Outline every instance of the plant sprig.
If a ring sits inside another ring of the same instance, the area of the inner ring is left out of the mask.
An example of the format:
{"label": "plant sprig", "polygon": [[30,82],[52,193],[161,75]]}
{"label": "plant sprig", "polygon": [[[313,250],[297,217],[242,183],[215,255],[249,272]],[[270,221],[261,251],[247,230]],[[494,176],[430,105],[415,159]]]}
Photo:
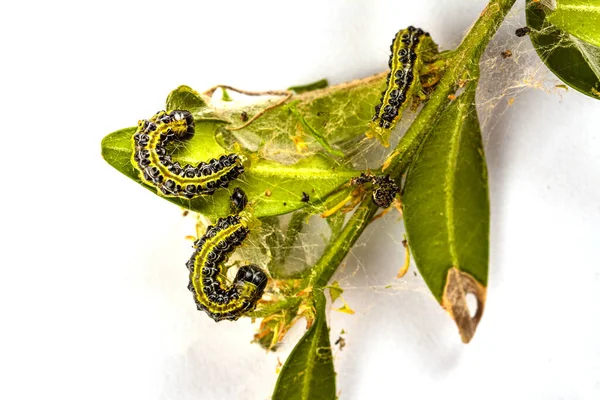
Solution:
{"label": "plant sprig", "polygon": [[[201,94],[186,86],[179,87],[168,96],[166,110],[185,109],[193,113],[197,129],[196,136],[188,145],[175,149],[173,156],[187,162],[215,157],[224,151],[244,151],[251,163],[246,172],[231,188],[242,187],[253,203],[256,216],[278,227],[277,216],[295,212],[287,232],[266,241],[267,245],[288,247],[284,250],[272,249],[272,259],[267,261],[277,285],[274,295],[247,316],[263,319],[257,341],[267,348],[274,348],[294,322],[306,317],[308,330],[284,365],[273,398],[332,398],[335,394],[333,359],[325,312],[325,291],[330,280],[366,227],[375,219],[378,209],[367,192],[355,193],[347,182],[364,171],[355,168],[351,154],[365,144],[364,134],[386,76],[386,72],[329,88],[325,80],[309,85],[293,87],[286,91],[270,91],[261,94],[275,97],[253,105],[237,106],[228,92],[222,98],[233,104],[224,108],[214,104],[211,97],[217,87]],[[397,183],[403,182],[401,196],[409,246],[420,272],[435,298],[455,321],[464,342],[472,340],[485,304],[488,269],[489,204],[485,158],[475,104],[475,93],[479,80],[479,63],[484,51],[516,0],[491,0],[457,48],[437,54],[420,73],[426,78],[427,98],[410,127],[374,174],[387,175]],[[333,232],[322,255],[308,271],[298,276],[286,276],[279,267],[285,262],[306,218],[332,208],[333,204],[342,205],[348,199],[356,200],[353,214],[344,225],[337,206],[328,214]],[[544,47],[564,41],[567,33],[550,24],[549,19],[579,38],[597,34],[597,26],[581,31],[582,24],[568,22],[560,12],[554,13],[528,2],[528,18],[532,29],[532,41],[549,66],[561,69],[561,61]],[[136,128],[124,128],[105,137],[102,143],[102,153],[107,162],[132,179],[143,185],[131,163],[131,136]],[[217,191],[213,197],[188,200],[173,198],[167,200],[210,217],[223,216],[229,206],[227,191]],[[588,61],[581,73],[569,70],[563,79],[578,90],[599,99],[600,80],[594,73],[596,65]],[[468,310],[466,294],[473,294],[477,300],[475,314]],[[582,57],[581,46],[568,48],[568,54],[577,59]],[[260,94],[222,86],[235,92],[256,95]],[[557,45],[552,50],[566,51]]]}

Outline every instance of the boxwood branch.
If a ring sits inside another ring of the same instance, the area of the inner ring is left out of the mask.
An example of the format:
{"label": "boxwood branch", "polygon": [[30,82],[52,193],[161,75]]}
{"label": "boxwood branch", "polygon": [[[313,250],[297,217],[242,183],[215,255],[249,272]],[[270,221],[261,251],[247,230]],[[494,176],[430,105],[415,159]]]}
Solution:
{"label": "boxwood branch", "polygon": [[[461,79],[476,79],[480,58],[491,39],[516,0],[492,0],[488,4],[476,22],[447,62],[448,67],[443,77],[427,102],[411,126],[398,144],[385,164],[386,168],[385,172],[398,181],[404,173],[421,145],[426,138],[430,128],[434,124],[450,101],[449,97],[459,85]],[[307,287],[320,288],[325,286],[378,210],[370,198],[366,198],[356,210],[337,238],[328,245],[323,254],[313,268],[311,274],[308,278]]]}

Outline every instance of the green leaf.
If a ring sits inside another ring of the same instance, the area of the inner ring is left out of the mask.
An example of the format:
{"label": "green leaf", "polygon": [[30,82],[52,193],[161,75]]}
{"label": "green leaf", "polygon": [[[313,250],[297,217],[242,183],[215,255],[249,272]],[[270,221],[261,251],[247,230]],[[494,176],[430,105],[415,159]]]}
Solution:
{"label": "green leaf", "polygon": [[576,37],[596,47],[600,47],[600,2],[597,1],[593,2],[589,0],[556,0],[556,8],[547,18],[548,22],[567,33]]}
{"label": "green leaf", "polygon": [[326,88],[328,86],[328,82],[327,79],[322,79],[315,82],[308,84],[289,87],[287,90],[295,92],[297,94],[299,94],[315,90],[320,89]]}
{"label": "green leaf", "polygon": [[[173,158],[181,163],[196,164],[201,161],[216,157],[226,152],[236,152],[233,146],[237,143],[258,153],[250,154],[251,164],[244,175],[229,188],[238,186],[244,189],[255,206],[256,215],[260,217],[285,214],[305,207],[317,205],[333,191],[358,173],[345,165],[345,160],[335,160],[324,154],[321,144],[313,138],[314,132],[304,132],[303,140],[308,143],[309,156],[299,153],[294,138],[309,126],[317,132],[318,139],[325,143],[333,153],[342,154],[331,145],[343,146],[355,144],[363,139],[372,109],[385,78],[381,75],[365,80],[361,84],[349,83],[305,93],[292,98],[296,105],[296,116],[288,108],[282,106],[271,109],[243,129],[232,131],[226,129],[240,125],[242,113],[248,119],[265,108],[264,104],[236,107],[214,108],[210,103],[211,99],[186,86],[181,86],[169,94],[165,110],[184,109],[192,112],[196,122],[196,134],[191,140],[173,149]],[[138,174],[131,164],[132,145],[131,138],[136,128],[125,128],[107,135],[102,142],[102,155],[108,163],[127,176],[141,184]],[[179,206],[211,216],[224,215],[229,211],[229,194],[227,190],[219,190],[212,196],[192,200],[164,197]],[[277,161],[264,159],[258,155],[263,154],[277,155]],[[310,195],[310,203],[301,202],[303,191]],[[155,193],[154,188],[144,185]],[[299,114],[302,118],[303,124],[298,119]]]}
{"label": "green leaf", "polygon": [[[532,30],[529,36],[539,56],[550,70],[554,72],[556,76],[568,85],[581,92],[595,99],[600,99],[600,48],[560,29],[551,23],[549,15],[552,11],[539,3],[528,0],[526,9],[527,23]],[[566,21],[564,11],[557,11],[559,15],[552,18],[568,29],[576,29],[578,35],[595,36],[592,40],[592,44],[598,40],[597,33],[599,28],[597,23],[593,26],[598,14],[591,13],[587,16],[581,14],[572,21]],[[568,3],[581,3],[572,1]]]}
{"label": "green leaf", "polygon": [[[257,217],[273,216],[288,213],[323,200],[330,193],[356,175],[357,171],[340,166],[330,158],[317,154],[304,158],[292,165],[285,165],[272,161],[252,157],[251,163],[244,174],[230,186],[229,190],[218,190],[214,195],[201,197],[191,200],[169,197],[164,198],[182,207],[210,216],[222,216],[229,213],[229,192],[235,187],[240,187],[245,191],[254,208],[254,212]],[[200,161],[216,158],[227,151],[216,142],[215,131],[221,123],[213,121],[196,120],[196,133],[193,138],[174,150],[173,159],[183,164],[196,164]],[[127,176],[155,193],[156,189],[143,183],[139,178],[139,172],[130,164],[133,150],[131,138],[136,129],[132,127],[117,131],[105,137],[102,142],[102,155],[108,163]],[[302,202],[303,192],[310,194],[310,202]]]}
{"label": "green leaf", "polygon": [[[474,103],[476,82],[471,82],[463,94],[450,104],[431,131],[407,173],[403,196],[404,215],[409,245],[419,271],[436,299],[448,310],[459,327],[463,341],[467,342],[471,339],[483,309],[488,275],[489,225],[490,216],[486,168],[480,130]],[[474,294],[478,301],[477,318],[470,318],[465,297],[468,293]]]}
{"label": "green leaf", "polygon": [[335,374],[331,346],[325,312],[326,301],[323,292],[319,290],[314,292],[315,298],[316,317],[312,325],[294,348],[286,361],[279,375],[273,395],[271,400],[332,400],[336,398]]}
{"label": "green leaf", "polygon": [[233,101],[233,100],[229,94],[226,88],[222,88],[222,101],[229,102]]}
{"label": "green leaf", "polygon": [[336,303],[334,302],[342,295],[344,290],[341,288],[338,281],[334,281],[331,285],[328,286],[332,303]]}
{"label": "green leaf", "polygon": [[180,86],[169,94],[166,101],[166,110],[170,111],[175,110],[185,110],[189,111],[193,114],[198,114],[207,109],[207,103],[208,99],[204,99],[198,92],[187,86],[184,85]]}

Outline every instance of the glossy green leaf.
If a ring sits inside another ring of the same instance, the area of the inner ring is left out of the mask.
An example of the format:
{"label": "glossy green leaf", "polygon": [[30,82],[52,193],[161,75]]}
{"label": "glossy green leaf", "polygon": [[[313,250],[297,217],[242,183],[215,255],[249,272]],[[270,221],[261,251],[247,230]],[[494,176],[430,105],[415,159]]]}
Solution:
{"label": "glossy green leaf", "polygon": [[[229,190],[218,190],[214,195],[201,197],[191,200],[169,197],[164,198],[182,207],[210,216],[220,216],[228,214],[230,190],[239,186],[245,191],[254,207],[254,212],[257,217],[285,214],[322,200],[331,192],[357,174],[356,171],[342,167],[329,157],[317,154],[305,158],[292,165],[285,165],[272,161],[254,158],[242,177],[231,184]],[[196,133],[193,138],[174,150],[173,159],[183,164],[196,164],[201,160],[216,158],[226,152],[215,140],[215,131],[221,122],[196,120]],[[138,171],[131,165],[132,147],[131,138],[136,128],[132,127],[120,130],[106,136],[102,142],[102,155],[108,163],[127,176],[156,193],[156,189],[141,182]],[[302,202],[303,191],[310,194],[310,202]]]}
{"label": "glossy green leaf", "polygon": [[[534,47],[542,60],[555,75],[568,85],[581,92],[595,99],[600,99],[600,48],[560,29],[551,23],[549,16],[553,11],[540,4],[528,0],[526,9],[527,23],[531,30],[530,37]],[[577,32],[595,36],[594,32],[597,32],[598,26],[590,26],[597,17],[596,13],[591,13],[587,16],[581,15],[571,22],[563,21],[565,13],[561,12],[554,20],[571,29],[575,29],[575,25],[579,25]]]}
{"label": "glossy green leaf", "polygon": [[600,47],[600,1],[582,0],[556,0],[556,8],[547,18],[548,22],[567,33],[576,37],[596,47]]}
{"label": "glossy green leaf", "polygon": [[326,300],[322,291],[314,291],[316,313],[314,322],[297,344],[288,357],[279,375],[273,395],[271,400],[332,400],[336,398],[336,387],[332,353],[329,335],[329,329],[327,325],[325,312]]}
{"label": "glossy green leaf", "polygon": [[[403,196],[404,215],[409,245],[419,271],[436,299],[447,309],[451,307],[449,295],[456,295],[461,283],[476,287],[471,291],[480,301],[481,312],[485,301],[485,288],[488,276],[489,224],[490,217],[486,167],[479,125],[474,103],[476,82],[473,82],[444,112],[429,134],[407,174]],[[461,279],[454,279],[449,286],[450,276]],[[474,326],[468,337],[468,341],[474,332]]]}

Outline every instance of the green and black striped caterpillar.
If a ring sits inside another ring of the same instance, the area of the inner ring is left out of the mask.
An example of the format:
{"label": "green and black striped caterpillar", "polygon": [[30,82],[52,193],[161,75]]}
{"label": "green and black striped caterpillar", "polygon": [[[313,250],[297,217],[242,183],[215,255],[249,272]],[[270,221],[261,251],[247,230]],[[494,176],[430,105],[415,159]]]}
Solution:
{"label": "green and black striped caterpillar", "polygon": [[372,196],[373,202],[379,207],[384,209],[390,207],[396,196],[399,193],[400,189],[389,175],[375,175],[367,173],[361,173],[361,175],[351,179],[350,183],[352,186],[363,185],[370,182],[374,188]]}
{"label": "green and black striped caterpillar", "polygon": [[161,111],[149,120],[139,120],[137,132],[132,137],[134,149],[132,164],[139,170],[141,179],[146,183],[157,188],[158,193],[167,196],[184,197],[189,199],[200,196],[209,195],[219,188],[226,188],[231,181],[235,179],[244,172],[245,157],[235,154],[223,155],[216,159],[194,165],[189,164],[181,166],[179,162],[173,162],[171,156],[167,154],[167,145],[174,140],[185,140],[191,138],[194,133],[194,120],[192,115],[189,111],[181,110],[175,110],[168,113]]}
{"label": "green and black striped caterpillar", "polygon": [[205,311],[212,319],[218,322],[222,320],[236,320],[244,314],[254,309],[258,300],[262,297],[268,279],[266,273],[256,265],[249,265],[240,267],[231,285],[227,282],[225,262],[238,246],[242,244],[252,228],[259,223],[249,212],[242,210],[247,203],[247,196],[237,187],[231,197],[233,208],[237,209],[237,213],[218,220],[216,224],[208,227],[206,233],[194,243],[194,252],[186,265],[189,271],[189,281],[188,288],[193,294],[197,309]]}
{"label": "green and black striped caterpillar", "polygon": [[406,106],[411,103],[413,96],[421,94],[421,86],[419,74],[422,68],[424,60],[429,60],[437,51],[437,46],[426,31],[410,26],[407,28],[399,31],[396,35],[390,48],[391,52],[389,64],[390,71],[387,76],[385,89],[381,95],[380,103],[375,108],[375,113],[370,124],[370,128],[367,133],[367,137],[376,137],[385,147],[389,146],[389,138],[392,130],[400,118]]}

